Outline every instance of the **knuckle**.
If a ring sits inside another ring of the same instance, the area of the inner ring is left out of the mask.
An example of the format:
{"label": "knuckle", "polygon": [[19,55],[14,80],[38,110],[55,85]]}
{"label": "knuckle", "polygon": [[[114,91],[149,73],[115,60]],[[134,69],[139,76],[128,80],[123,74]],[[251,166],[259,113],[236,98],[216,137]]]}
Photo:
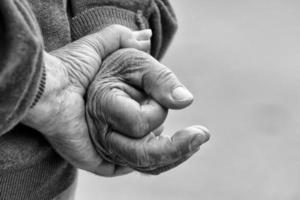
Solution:
{"label": "knuckle", "polygon": [[177,78],[176,77],[175,75],[169,68],[166,67],[162,68],[162,69],[158,71],[158,75],[156,79],[157,82],[162,83],[166,82],[175,81],[173,80]]}
{"label": "knuckle", "polygon": [[169,92],[169,90],[171,90],[179,86],[181,86],[181,84],[178,80],[175,74],[168,68],[164,66],[161,67],[157,69],[150,68],[145,76],[144,81],[144,85],[150,87],[146,89],[156,87],[161,89],[159,90],[167,90],[164,92]]}

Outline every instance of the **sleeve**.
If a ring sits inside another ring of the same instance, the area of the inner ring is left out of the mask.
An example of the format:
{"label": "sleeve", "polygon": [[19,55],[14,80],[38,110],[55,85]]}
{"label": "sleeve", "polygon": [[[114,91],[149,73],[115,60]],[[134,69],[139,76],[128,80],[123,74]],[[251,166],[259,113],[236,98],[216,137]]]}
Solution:
{"label": "sleeve", "polygon": [[45,75],[42,58],[43,52],[43,46],[42,37],[39,28],[32,12],[29,6],[25,0],[1,0],[0,9],[0,135],[4,134],[22,120],[26,112],[38,99],[42,94],[45,82]]}
{"label": "sleeve", "polygon": [[72,19],[71,26],[72,38],[75,40],[86,35],[97,31],[111,24],[120,24],[128,27],[134,30],[149,28],[152,29],[153,34],[151,48],[151,55],[158,59],[161,59],[170,44],[177,29],[177,20],[174,12],[168,0],[130,0],[126,1],[122,0],[71,0]]}

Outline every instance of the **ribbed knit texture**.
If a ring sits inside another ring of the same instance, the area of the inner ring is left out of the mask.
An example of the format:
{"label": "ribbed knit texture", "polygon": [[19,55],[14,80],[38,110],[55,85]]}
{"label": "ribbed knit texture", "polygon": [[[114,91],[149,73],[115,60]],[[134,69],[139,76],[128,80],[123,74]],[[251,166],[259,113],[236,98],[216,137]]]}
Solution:
{"label": "ribbed knit texture", "polygon": [[39,132],[23,125],[21,123],[12,130],[0,138],[0,200],[49,200],[61,193],[71,185],[75,178],[76,174],[76,169],[61,158],[57,154],[49,145],[48,143]]}
{"label": "ribbed knit texture", "polygon": [[72,9],[74,16],[71,25],[72,38],[77,39],[85,35],[91,31],[93,32],[98,31],[97,26],[103,28],[110,24],[118,24],[126,26],[134,30],[148,28],[152,29],[153,35],[151,39],[151,55],[158,59],[162,58],[170,44],[177,29],[177,20],[174,12],[168,0],[132,0],[128,1],[122,0],[70,0],[72,3]]}
{"label": "ribbed knit texture", "polygon": [[140,14],[130,11],[114,7],[109,6],[105,7],[98,7],[87,10],[78,15],[72,19],[71,27],[72,35],[72,40],[76,40],[88,34],[96,32],[104,28],[109,25],[114,24],[119,24],[125,26],[134,30],[139,30],[144,29],[149,27],[147,20]]}
{"label": "ribbed knit texture", "polygon": [[[48,200],[53,198],[62,192],[73,183],[76,174],[76,170],[72,166],[68,164],[60,158],[53,152],[53,153],[49,155],[42,161],[37,164],[21,170],[17,170],[5,171],[5,175],[0,177],[0,199],[3,200]],[[14,183],[13,185],[9,183]]]}
{"label": "ribbed knit texture", "polygon": [[42,74],[40,79],[39,88],[38,86],[38,91],[32,104],[30,107],[31,108],[33,108],[38,102],[41,98],[44,92],[46,81],[46,74],[45,67],[43,64],[42,70]]}
{"label": "ribbed knit texture", "polygon": [[25,1],[16,1],[16,2],[9,0],[2,0],[0,8],[0,34],[2,36],[0,40],[0,117],[0,136],[9,130],[19,122],[25,115],[33,101],[37,93],[42,70],[41,66],[43,61],[42,56],[43,44],[39,28],[32,12],[28,10],[29,6]]}
{"label": "ribbed knit texture", "polygon": [[[43,57],[43,51],[44,47],[39,25],[31,8],[26,0],[1,0],[0,9],[0,117],[0,200],[49,200],[58,195],[69,187],[72,183],[76,175],[76,169],[58,155],[40,133],[19,123],[33,104],[37,103],[43,92],[45,85],[45,73]],[[42,7],[50,13],[56,10],[40,4],[39,0],[34,3]],[[47,34],[43,34],[44,38],[48,38]],[[62,46],[64,43],[62,42],[58,45]]]}

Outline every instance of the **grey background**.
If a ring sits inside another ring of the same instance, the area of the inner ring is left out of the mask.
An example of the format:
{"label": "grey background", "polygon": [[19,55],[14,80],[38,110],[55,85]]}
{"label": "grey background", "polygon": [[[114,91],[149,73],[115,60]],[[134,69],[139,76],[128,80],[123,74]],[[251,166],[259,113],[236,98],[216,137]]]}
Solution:
{"label": "grey background", "polygon": [[180,27],[177,36],[163,62],[175,72],[182,81],[194,93],[195,99],[194,105],[185,110],[171,112],[167,121],[165,133],[170,134],[183,127],[195,124],[203,124],[211,130],[212,138],[196,155],[179,167],[169,172],[156,177],[147,176],[136,173],[127,176],[116,178],[102,178],[84,172],[80,172],[77,194],[77,200],[87,199],[92,200],[104,199],[115,200],[146,200],[150,199],[179,200],[183,199],[192,200],[242,200],[296,200],[300,199],[300,40],[300,1],[296,0],[225,0],[172,0],[173,5],[178,17]]}

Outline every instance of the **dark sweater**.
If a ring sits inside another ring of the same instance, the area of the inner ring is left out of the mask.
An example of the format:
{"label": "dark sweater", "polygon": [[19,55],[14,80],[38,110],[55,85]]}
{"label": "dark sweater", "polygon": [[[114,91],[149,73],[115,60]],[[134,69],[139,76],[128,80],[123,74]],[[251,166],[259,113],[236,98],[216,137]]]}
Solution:
{"label": "dark sweater", "polygon": [[50,51],[63,46],[85,35],[99,30],[111,24],[120,24],[133,29],[142,29],[150,27],[153,33],[151,54],[158,59],[162,57],[171,40],[176,28],[176,20],[173,12],[167,0],[47,0],[1,0],[0,9],[0,138],[0,200],[35,200],[52,199],[71,185],[76,174],[75,168],[62,159],[52,148],[40,133],[19,123],[29,109],[36,103],[42,94],[45,82],[45,75],[43,71],[43,50]]}

